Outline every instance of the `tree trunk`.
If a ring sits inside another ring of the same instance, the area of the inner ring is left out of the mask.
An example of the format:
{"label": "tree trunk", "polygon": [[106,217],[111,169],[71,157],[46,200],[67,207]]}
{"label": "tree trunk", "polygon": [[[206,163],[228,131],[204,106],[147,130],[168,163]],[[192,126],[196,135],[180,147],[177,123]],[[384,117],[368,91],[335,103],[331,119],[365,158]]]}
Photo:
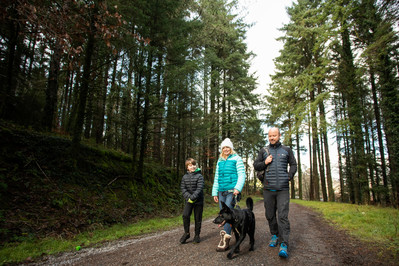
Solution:
{"label": "tree trunk", "polygon": [[386,136],[388,154],[390,173],[389,174],[392,186],[392,197],[394,206],[398,208],[399,206],[399,129],[399,106],[398,108],[399,97],[397,89],[397,80],[392,72],[394,70],[388,54],[382,53],[379,59],[379,66],[378,70],[380,79],[379,79],[381,94],[381,106],[384,120],[385,138]]}
{"label": "tree trunk", "polygon": [[103,60],[107,63],[99,70],[101,78],[99,84],[96,106],[96,111],[94,115],[93,128],[94,132],[94,136],[97,144],[103,143],[104,126],[105,120],[106,103],[107,98],[108,82],[109,70],[111,65],[111,61],[107,58]]}
{"label": "tree trunk", "polygon": [[351,152],[353,166],[352,169],[352,178],[354,186],[355,199],[355,203],[361,203],[363,200],[363,193],[367,186],[367,165],[365,161],[364,145],[362,123],[363,107],[360,102],[359,95],[362,95],[362,91],[358,88],[356,76],[356,71],[353,60],[353,56],[351,48],[350,37],[346,20],[344,18],[341,26],[344,29],[341,31],[342,43],[342,47],[340,67],[340,76],[345,87],[342,91],[344,98],[347,102],[348,106],[348,114],[350,122]]}
{"label": "tree trunk", "polygon": [[[389,195],[387,192],[389,191],[388,186],[388,181],[386,169],[385,148],[384,150],[383,136],[381,122],[380,108],[379,106],[375,81],[375,77],[374,70],[370,67],[370,80],[373,102],[373,108],[376,125],[377,135],[379,150],[381,165],[381,170],[383,182],[383,186],[384,186],[386,192],[384,194],[383,199],[386,205],[389,201]],[[378,177],[377,175],[377,179],[378,181]]]}
{"label": "tree trunk", "polygon": [[341,198],[341,202],[346,202],[345,193],[344,187],[345,189],[344,180],[343,167],[342,162],[341,147],[340,143],[341,143],[340,137],[338,136],[338,132],[336,132],[337,145],[338,157],[339,174],[340,192]]}
{"label": "tree trunk", "polygon": [[[366,124],[365,125],[365,129],[366,151],[368,156],[368,160],[369,178],[371,185],[371,193],[373,201],[375,204],[377,202],[376,197],[376,190],[377,190],[374,178],[374,166],[376,163],[376,159],[373,155],[370,138],[373,138],[373,134],[372,123],[371,119],[368,115],[368,120]],[[368,193],[368,203],[369,205],[371,200],[370,197],[370,193]]]}
{"label": "tree trunk", "polygon": [[226,138],[227,136],[226,128],[227,120],[226,122],[227,112],[227,107],[226,109],[227,103],[227,97],[226,78],[226,71],[224,68],[223,73],[223,86],[222,90],[223,90],[222,102],[221,106],[222,106],[221,122],[222,140]]}
{"label": "tree trunk", "polygon": [[[352,163],[352,159],[350,151],[350,141],[348,132],[350,132],[350,129],[348,125],[346,125],[343,131],[343,141],[344,145],[345,161],[345,171],[346,183],[348,187],[348,201],[355,204],[354,182],[353,179]],[[341,116],[342,120],[348,120],[348,118],[345,112],[345,102],[343,98],[342,97],[343,104],[343,108]]]}
{"label": "tree trunk", "polygon": [[57,105],[58,83],[58,79],[60,68],[60,62],[62,54],[62,50],[57,41],[55,41],[53,52],[53,55],[51,56],[50,67],[48,76],[48,80],[46,92],[46,100],[44,110],[44,116],[42,121],[42,125],[45,130],[51,131],[54,125]]}
{"label": "tree trunk", "polygon": [[[335,201],[335,195],[333,187],[333,183],[332,179],[331,170],[330,160],[329,149],[327,131],[327,122],[325,113],[325,109],[323,101],[322,100],[319,104],[320,119],[321,129],[321,141],[324,145],[324,149],[325,163],[326,174],[328,190],[328,200],[331,201]],[[321,84],[318,84],[318,94],[322,94],[322,88]]]}
{"label": "tree trunk", "polygon": [[[314,199],[312,200],[320,201],[320,192],[319,177],[317,161],[318,131],[317,124],[317,120],[316,113],[315,109],[311,107],[311,120],[312,142],[312,159],[313,157],[312,166],[313,191]],[[310,93],[310,101],[312,104],[315,100],[315,93],[313,89],[311,89],[309,93]]]}
{"label": "tree trunk", "polygon": [[[142,46],[137,60],[136,67],[138,73],[135,76],[135,87],[137,90],[135,97],[136,100],[135,105],[135,110],[133,116],[135,120],[133,130],[132,150],[133,164],[133,172],[135,173],[138,160],[137,161],[138,147],[139,135],[139,131],[141,124],[141,119],[142,115],[141,113],[142,97],[143,91],[142,84],[144,64],[144,47]],[[165,164],[170,166],[170,163]]]}
{"label": "tree trunk", "polygon": [[5,26],[7,27],[10,34],[7,44],[6,63],[5,61],[6,68],[5,70],[6,74],[5,78],[1,77],[0,88],[0,117],[8,119],[11,119],[15,112],[13,105],[15,102],[15,93],[17,85],[18,68],[14,67],[19,64],[17,64],[18,59],[17,56],[18,52],[17,52],[20,35],[21,28],[19,23],[13,21],[17,21],[19,17],[16,9],[14,5],[9,11],[9,13],[11,18]]}
{"label": "tree trunk", "polygon": [[116,57],[113,61],[113,65],[110,91],[108,99],[106,115],[107,116],[105,134],[105,141],[106,147],[111,148],[115,147],[115,130],[113,129],[115,124],[114,120],[116,119],[115,114],[114,116],[115,111],[114,111],[116,104],[116,100],[115,98],[117,94],[116,92],[117,90],[117,86],[116,82],[117,72],[118,59]]}
{"label": "tree trunk", "polygon": [[310,172],[309,195],[309,199],[311,200],[315,200],[315,193],[313,177],[313,162],[314,158],[312,155],[312,141],[311,126],[311,122],[309,118],[308,126],[308,130],[309,154]]}
{"label": "tree trunk", "polygon": [[297,153],[298,177],[298,189],[299,199],[303,200],[302,181],[302,168],[301,164],[300,147],[300,141],[299,130],[300,129],[296,128],[296,139],[297,149]]}
{"label": "tree trunk", "polygon": [[144,104],[142,124],[142,133],[141,137],[140,150],[138,166],[137,173],[137,178],[141,180],[143,179],[144,159],[148,141],[148,129],[150,110],[150,96],[152,92],[152,86],[151,79],[152,75],[153,55],[153,47],[149,47],[147,62],[146,84],[145,89],[144,100]]}
{"label": "tree trunk", "polygon": [[93,30],[89,33],[85,55],[85,59],[83,69],[82,82],[80,88],[78,107],[76,120],[73,132],[73,137],[72,141],[75,148],[80,144],[85,115],[86,105],[89,88],[91,69],[92,58],[95,44],[95,40],[94,35],[95,33],[94,18],[92,18],[91,25],[91,30]]}
{"label": "tree trunk", "polygon": [[73,81],[72,83],[73,77],[73,71],[72,71],[68,68],[66,71],[66,78],[63,95],[62,100],[62,111],[61,115],[60,128],[64,131],[68,130],[67,129],[67,122],[68,118],[70,115],[69,111],[70,102],[72,91],[72,87]]}
{"label": "tree trunk", "polygon": [[317,142],[317,150],[319,165],[320,176],[321,186],[322,191],[323,201],[326,202],[328,201],[325,177],[324,170],[324,163],[323,148],[322,150],[323,145],[321,143],[321,146],[318,140]]}
{"label": "tree trunk", "polygon": [[[206,130],[202,140],[202,148],[203,146],[202,153],[202,158],[204,170],[204,179],[208,178],[209,181],[213,183],[213,176],[209,174],[210,165],[209,162],[210,155],[209,150],[210,152],[209,139],[209,130]],[[207,72],[208,72],[208,66],[206,62],[204,62],[204,67],[203,71],[204,81],[203,93],[204,111],[203,117],[204,117],[203,121],[204,124],[208,122],[210,118],[208,112],[208,107],[209,97],[208,88],[209,76]]]}
{"label": "tree trunk", "polygon": [[218,136],[216,107],[217,99],[217,80],[215,76],[214,72],[218,72],[215,66],[213,64],[211,67],[211,71],[210,104],[210,116],[211,122],[209,142],[209,152],[210,156],[209,161],[209,169],[208,173],[209,177],[214,175],[214,170],[215,164],[218,158],[217,153],[218,155]]}
{"label": "tree trunk", "polygon": [[164,85],[162,87],[162,81],[161,79],[163,67],[162,68],[163,62],[163,55],[159,53],[158,57],[157,72],[157,83],[156,88],[157,88],[156,92],[158,97],[158,105],[155,122],[154,129],[153,155],[153,159],[161,161],[161,140],[162,130],[163,118],[163,114],[165,110],[165,103],[167,92],[167,87],[164,81]]}
{"label": "tree trunk", "polygon": [[93,99],[95,96],[93,93],[92,89],[91,89],[88,94],[87,104],[86,109],[85,121],[84,125],[84,137],[85,139],[89,139],[92,131],[92,127],[93,109]]}

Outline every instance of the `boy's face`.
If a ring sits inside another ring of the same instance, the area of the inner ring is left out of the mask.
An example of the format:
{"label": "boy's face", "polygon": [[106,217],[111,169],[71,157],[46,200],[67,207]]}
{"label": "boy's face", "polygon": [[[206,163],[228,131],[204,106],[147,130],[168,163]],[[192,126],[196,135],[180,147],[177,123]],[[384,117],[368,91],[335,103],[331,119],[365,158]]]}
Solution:
{"label": "boy's face", "polygon": [[194,172],[196,169],[196,165],[194,165],[190,163],[189,165],[188,163],[187,170],[190,172]]}

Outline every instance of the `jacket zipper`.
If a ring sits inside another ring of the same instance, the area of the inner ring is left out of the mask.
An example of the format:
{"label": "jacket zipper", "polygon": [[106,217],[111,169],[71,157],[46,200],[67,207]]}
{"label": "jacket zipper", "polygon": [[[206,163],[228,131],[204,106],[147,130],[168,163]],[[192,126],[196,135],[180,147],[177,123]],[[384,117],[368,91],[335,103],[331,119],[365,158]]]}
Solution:
{"label": "jacket zipper", "polygon": [[279,169],[278,166],[278,150],[277,148],[275,149],[276,163],[275,171],[276,177],[275,175],[276,179],[276,188],[277,188],[281,187],[279,185],[278,170]]}

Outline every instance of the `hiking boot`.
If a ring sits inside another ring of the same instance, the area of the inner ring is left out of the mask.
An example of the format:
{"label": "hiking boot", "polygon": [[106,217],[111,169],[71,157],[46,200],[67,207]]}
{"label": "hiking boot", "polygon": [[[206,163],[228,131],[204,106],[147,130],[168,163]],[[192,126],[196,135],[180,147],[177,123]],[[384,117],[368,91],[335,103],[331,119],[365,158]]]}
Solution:
{"label": "hiking boot", "polygon": [[217,252],[223,252],[229,249],[229,242],[231,238],[231,235],[227,234],[224,230],[221,230],[220,235],[221,235],[221,239],[217,248],[216,249]]}
{"label": "hiking boot", "polygon": [[193,242],[194,243],[200,243],[200,236],[199,235],[195,235]]}
{"label": "hiking boot", "polygon": [[271,239],[269,243],[269,246],[272,247],[276,247],[277,245],[278,238],[277,235],[272,235]]}
{"label": "hiking boot", "polygon": [[287,245],[285,243],[281,243],[278,255],[283,258],[288,258],[288,256]]}
{"label": "hiking boot", "polygon": [[186,240],[190,238],[190,233],[184,233],[180,240],[181,245],[182,244],[186,243]]}
{"label": "hiking boot", "polygon": [[218,245],[218,247],[224,246],[224,235],[227,233],[223,230],[221,230],[220,233],[221,239]]}

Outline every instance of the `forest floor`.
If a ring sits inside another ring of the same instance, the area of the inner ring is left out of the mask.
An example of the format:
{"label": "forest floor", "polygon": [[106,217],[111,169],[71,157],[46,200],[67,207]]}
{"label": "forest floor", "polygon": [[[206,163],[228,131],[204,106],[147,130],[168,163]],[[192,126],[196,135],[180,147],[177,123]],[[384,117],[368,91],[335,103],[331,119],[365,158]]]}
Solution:
{"label": "forest floor", "polygon": [[[258,201],[253,208],[256,219],[255,251],[249,252],[249,237],[247,236],[240,248],[240,253],[234,255],[232,260],[226,259],[227,252],[216,252],[215,249],[220,239],[218,226],[213,224],[211,219],[203,221],[201,236],[201,241],[198,245],[192,243],[194,229],[191,225],[191,237],[186,244],[180,244],[179,240],[183,232],[183,227],[172,230],[139,237],[106,243],[100,247],[92,248],[84,248],[79,251],[44,257],[39,261],[24,263],[39,265],[188,265],[320,265],[399,265],[393,256],[380,253],[380,249],[372,244],[359,241],[344,231],[340,230],[329,224],[318,214],[306,207],[291,203],[289,216],[291,228],[288,260],[278,257],[278,247],[273,248],[268,246],[270,235],[264,213],[263,201]],[[240,205],[243,209],[245,203],[241,202]]]}

